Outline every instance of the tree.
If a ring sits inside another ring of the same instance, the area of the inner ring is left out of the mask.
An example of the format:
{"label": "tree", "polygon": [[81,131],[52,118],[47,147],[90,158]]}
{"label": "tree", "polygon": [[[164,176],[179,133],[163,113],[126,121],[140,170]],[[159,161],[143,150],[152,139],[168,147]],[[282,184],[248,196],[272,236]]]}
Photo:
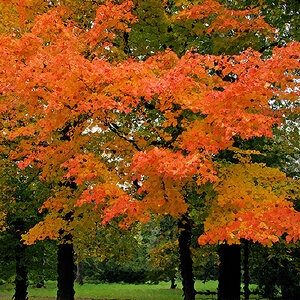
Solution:
{"label": "tree", "polygon": [[[244,159],[242,163],[238,164],[232,164],[221,169],[219,182],[215,184],[214,192],[207,195],[207,199],[211,212],[205,222],[205,234],[199,238],[199,244],[214,243],[218,241],[227,241],[227,243],[221,246],[220,252],[221,258],[220,280],[224,285],[219,285],[219,299],[234,297],[232,299],[238,299],[240,292],[240,253],[239,244],[242,239],[251,240],[269,246],[281,239],[283,235],[286,235],[285,239],[289,242],[293,236],[296,242],[299,231],[299,212],[292,208],[293,204],[290,200],[296,197],[299,190],[299,182],[287,178],[285,174],[277,169],[267,167],[263,164],[254,163],[250,164],[248,159]],[[236,283],[236,288],[229,287],[225,284],[228,276],[228,272],[225,268],[230,268],[230,275],[235,269],[236,277],[236,281],[231,276],[231,281]],[[222,256],[227,257],[227,263],[231,266],[222,265]],[[231,251],[229,244],[235,244],[233,249],[235,252]],[[225,276],[224,282],[221,276]],[[235,296],[232,291],[236,291]]]}
{"label": "tree", "polygon": [[[145,221],[150,218],[149,212],[160,214],[168,213],[178,218],[184,227],[189,223],[189,191],[217,179],[213,158],[219,151],[231,147],[236,136],[246,139],[256,136],[272,136],[272,127],[279,119],[269,107],[268,101],[273,97],[295,101],[298,95],[294,69],[299,68],[299,43],[293,42],[281,48],[275,47],[271,56],[265,57],[252,49],[245,50],[255,35],[272,38],[273,28],[266,23],[260,15],[259,9],[243,10],[231,10],[215,1],[207,1],[202,5],[172,6],[176,11],[171,22],[177,29],[183,24],[202,37],[212,37],[214,50],[208,51],[218,53],[224,51],[216,41],[226,36],[227,46],[243,38],[248,42],[238,49],[229,51],[229,55],[204,55],[201,47],[178,55],[170,50],[155,54],[148,58],[114,61],[115,55],[112,43],[129,31],[128,23],[136,23],[136,19],[129,11],[133,4],[125,2],[118,5],[107,3],[98,9],[93,27],[89,30],[82,30],[74,23],[63,18],[64,13],[61,8],[56,8],[37,18],[29,31],[19,37],[1,36],[0,45],[1,53],[1,111],[4,129],[1,134],[4,140],[13,140],[21,136],[25,137],[19,144],[17,151],[11,151],[10,156],[21,159],[19,168],[31,166],[42,168],[41,178],[50,181],[55,187],[53,196],[42,206],[49,211],[44,221],[34,231],[36,238],[57,237],[57,232],[63,228],[65,233],[71,220],[64,217],[75,210],[73,205],[91,203],[99,210],[99,220],[104,225],[116,216],[126,215],[123,225],[128,225],[136,220]],[[185,288],[185,299],[194,299],[194,284],[187,284]],[[186,242],[190,239],[189,228],[183,228]],[[193,278],[190,265],[186,277]],[[287,204],[286,213],[294,212]],[[184,43],[186,47],[191,45],[188,38]],[[69,188],[74,183],[76,188]]]}
{"label": "tree", "polygon": [[179,265],[180,263],[179,258],[178,239],[177,220],[168,215],[167,215],[163,217],[154,218],[142,227],[142,236],[146,236],[145,242],[148,249],[149,261],[155,270],[154,274],[155,278],[155,281],[164,280],[171,280],[171,290],[176,288],[175,280],[178,274]]}
{"label": "tree", "polygon": [[[234,146],[244,150],[253,149],[259,152],[251,157],[251,161],[272,168],[277,168],[284,172],[289,176],[293,178],[295,174],[294,168],[289,167],[293,165],[292,158],[294,155],[297,156],[296,148],[292,151],[286,147],[282,141],[278,140],[277,135],[277,128],[274,129],[275,134],[274,139],[264,137],[260,138],[252,138],[248,140],[243,140],[237,137],[235,140]],[[243,273],[245,298],[246,298],[247,286],[246,282],[249,282],[249,278],[247,278],[247,258],[250,249],[250,256],[255,255],[255,253],[260,256],[259,246],[255,247],[252,247],[252,243],[242,238],[241,242],[243,250]],[[239,164],[240,162],[239,158],[241,154],[237,155],[236,151],[225,150],[218,153],[217,158],[223,165],[225,161],[230,165],[235,164]],[[286,243],[279,241],[282,249],[282,253],[286,250],[286,256],[289,256],[289,247],[285,246]],[[288,200],[293,201],[295,210],[299,211],[296,199],[291,198]],[[250,269],[251,273],[250,280],[257,278],[251,270],[252,260],[250,260]],[[261,262],[256,268],[256,272],[264,272],[263,270],[259,271],[258,270],[261,266],[265,271],[266,269]],[[267,249],[265,253],[272,253],[272,248],[277,247],[276,244]],[[273,285],[277,280],[274,281],[270,276],[271,281]],[[274,109],[278,109],[278,105],[273,105]],[[297,191],[297,186],[294,181],[295,189]],[[273,270],[272,275],[278,274]],[[227,277],[231,274],[231,271],[229,270]],[[232,255],[233,260],[236,256],[237,255]],[[268,281],[262,283],[268,285]],[[295,281],[290,281],[290,286],[293,282]],[[252,253],[252,251],[258,251],[258,252]],[[239,266],[237,270],[241,269]],[[293,154],[289,154],[293,152]]]}
{"label": "tree", "polygon": [[[75,203],[70,202],[69,211],[66,206],[65,209],[66,210],[58,212],[61,207],[55,211],[61,200],[60,198],[54,207],[54,216],[58,216],[60,218],[55,222],[56,226],[52,223],[53,219],[53,215],[49,215],[46,219],[46,221],[50,221],[52,227],[48,228],[48,233],[52,238],[54,234],[60,233],[62,240],[68,239],[70,243],[70,237],[69,233],[65,229],[63,233],[63,231],[59,231],[59,229],[63,229],[62,227],[63,223],[65,226],[70,221],[68,213],[72,212],[73,209],[72,206]],[[52,24],[48,23],[49,27],[46,26],[42,29],[46,29],[43,33],[39,32],[39,26],[37,23],[35,28],[31,29],[34,31],[37,30],[36,35],[42,35],[46,43],[48,38],[54,38],[55,40],[55,30],[57,29],[61,30],[63,28],[65,33],[69,34],[71,32],[75,38],[74,32],[72,32],[71,25],[68,30],[64,25],[62,20],[56,24],[55,23],[56,29],[51,27],[55,22],[56,15],[58,16],[62,12],[61,8],[56,10],[52,11],[52,15],[50,13],[39,18],[40,22],[42,22],[43,17],[45,22],[51,21],[52,17]],[[48,172],[45,170],[51,166],[48,175],[50,174],[49,178],[47,178],[52,184],[56,189],[57,194],[59,194],[59,197],[66,197],[61,199],[66,199],[71,196],[77,191],[73,191],[69,188],[73,186],[71,182],[69,185],[68,180],[60,180],[64,177],[59,178],[59,174],[52,173],[53,176],[51,178],[51,173],[53,169],[52,163],[48,160],[49,165],[42,170],[46,171],[42,176]],[[65,299],[74,297],[74,292],[67,290],[73,290],[72,286],[73,278],[72,267],[67,266],[65,269],[62,264],[59,263],[58,268],[63,271],[64,270],[69,273],[60,276],[61,280],[64,280],[65,284],[61,284],[61,281],[58,283],[60,287],[58,291],[59,297]],[[73,127],[72,124],[66,124],[61,131],[61,135],[58,131],[53,135],[56,135],[58,141],[64,142],[70,142],[70,138],[66,135],[69,134],[68,130],[72,130]],[[71,244],[65,244],[63,243],[59,245],[59,249],[58,254],[62,254],[64,256],[70,257],[69,260],[69,264],[72,265],[72,252],[73,252]],[[86,39],[91,39],[90,44],[92,44],[90,48],[91,49],[96,46],[97,42],[96,40],[99,38],[100,42],[97,46],[101,46],[101,37],[97,34],[97,30],[101,30],[101,26],[96,25],[93,30],[89,32],[90,37]],[[120,15],[124,14],[123,9],[127,7],[120,5],[119,10],[120,14],[117,14],[115,10],[113,17],[106,22],[111,22],[111,25],[107,25],[114,27],[119,25],[115,23],[114,18],[117,20]],[[36,142],[38,143],[33,142],[35,146],[39,145],[43,148],[49,146],[48,142],[44,140],[43,142]],[[29,38],[32,42],[33,34],[24,33],[25,39]],[[59,37],[60,48],[64,49],[64,42]],[[56,165],[56,167],[60,168],[59,164],[60,164],[59,160],[54,163],[54,170]],[[37,38],[41,44],[45,46],[44,42],[41,38]],[[30,122],[30,119],[38,115],[34,114],[27,117],[29,117],[28,121]],[[20,126],[21,130],[23,122],[26,118],[25,119],[20,121],[20,123],[16,126]],[[53,206],[50,201],[48,205],[47,209],[49,209]],[[99,12],[98,18],[101,23],[101,12]],[[10,118],[5,116],[4,119],[9,122]],[[70,289],[67,288],[66,281],[69,282]],[[38,232],[38,238],[41,238],[41,234]],[[25,61],[23,66],[25,66],[27,61],[25,57]],[[102,11],[107,8],[102,6]],[[48,57],[51,57],[51,53],[48,53]],[[20,57],[16,59],[22,59],[22,53]],[[53,29],[52,33],[54,34],[52,37],[51,34],[51,30]],[[33,52],[28,56],[32,57]],[[15,41],[19,42],[20,40],[16,39]],[[106,40],[106,36],[102,38]],[[54,44],[58,42],[54,40]],[[45,48],[45,50],[49,50],[49,48]],[[27,142],[23,141],[23,145]],[[11,153],[14,149],[10,149]],[[59,153],[60,149],[56,149]],[[44,233],[43,237],[47,236]],[[70,29],[69,33],[66,32]],[[97,51],[100,51],[98,47]],[[55,149],[57,145],[54,145]],[[65,257],[64,261],[66,261],[66,257]],[[34,48],[36,46],[33,46],[33,50]],[[39,51],[35,53],[40,53]],[[65,202],[68,203],[68,200]],[[122,24],[121,22],[118,24]],[[93,38],[93,34],[95,35]],[[78,38],[79,44],[80,42]],[[54,52],[53,54],[55,54],[55,50]],[[60,296],[62,292],[62,296]],[[24,99],[23,97],[20,98]],[[46,65],[43,66],[46,67]],[[50,154],[50,152],[47,153]],[[34,49],[37,50],[39,49]],[[25,56],[26,58],[26,53]]]}
{"label": "tree", "polygon": [[250,248],[250,273],[253,283],[257,284],[259,293],[264,297],[271,298],[277,297],[280,291],[282,298],[287,299],[298,299],[300,290],[298,281],[299,269],[297,266],[299,263],[299,242],[294,244],[276,243],[271,248],[263,247],[258,244],[252,244]]}
{"label": "tree", "polygon": [[[3,230],[0,234],[1,245],[0,250],[1,267],[0,275],[2,279],[8,280],[14,277],[15,288],[14,299],[27,299],[27,288],[29,279],[34,281],[46,279],[41,275],[48,276],[45,271],[49,271],[49,264],[41,266],[44,253],[42,244],[29,246],[24,245],[21,239],[23,234],[41,220],[41,216],[38,213],[38,208],[48,196],[49,188],[44,182],[39,182],[36,178],[39,171],[29,168],[23,172],[18,169],[15,162],[8,160],[6,155],[2,153],[0,162],[1,172],[0,188],[1,192],[0,202],[5,216],[2,220]],[[46,260],[51,260],[49,255]]]}

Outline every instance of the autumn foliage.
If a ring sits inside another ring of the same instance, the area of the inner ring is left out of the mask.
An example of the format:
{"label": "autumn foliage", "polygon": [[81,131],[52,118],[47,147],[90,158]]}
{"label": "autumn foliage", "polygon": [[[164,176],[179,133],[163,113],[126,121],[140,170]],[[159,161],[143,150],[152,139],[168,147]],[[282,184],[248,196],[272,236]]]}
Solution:
{"label": "autumn foliage", "polygon": [[226,168],[221,168],[219,177],[220,181],[215,183],[214,190],[217,194],[215,197],[207,197],[211,208],[211,212],[205,222],[205,234],[199,238],[199,244],[214,243],[225,240],[230,244],[235,243],[239,243],[240,239],[246,239],[266,245],[270,245],[275,242],[279,241],[284,234],[286,241],[290,242],[293,238],[295,243],[299,238],[299,228],[298,226],[300,219],[299,213],[294,210],[293,204],[290,200],[296,198],[295,192],[299,189],[299,182],[287,178],[285,174],[277,169],[267,167],[263,164],[253,163],[245,161],[239,164],[232,165]]}
{"label": "autumn foliage", "polygon": [[[2,34],[0,38],[0,101],[2,150],[18,162],[21,169],[31,166],[41,169],[40,179],[54,183],[53,196],[41,207],[48,210],[45,221],[32,230],[27,242],[48,237],[56,238],[61,227],[67,230],[69,223],[62,218],[66,213],[88,205],[97,211],[103,225],[118,215],[126,216],[122,224],[127,225],[136,220],[147,221],[150,212],[179,216],[187,210],[186,185],[193,184],[200,186],[208,182],[215,183],[219,195],[211,206],[212,212],[206,222],[207,236],[199,238],[201,243],[225,240],[236,243],[240,237],[249,238],[265,243],[276,242],[283,233],[288,232],[287,241],[299,239],[299,214],[293,209],[285,190],[276,193],[277,186],[289,181],[284,174],[261,165],[239,164],[222,171],[215,168],[214,155],[232,146],[236,136],[245,139],[264,136],[272,137],[272,127],[282,121],[280,111],[275,112],[269,108],[269,99],[296,101],[299,96],[294,70],[299,68],[300,45],[296,41],[281,48],[275,47],[272,56],[266,57],[250,48],[237,55],[201,55],[193,48],[180,57],[170,49],[145,59],[132,58],[121,61],[112,42],[119,34],[130,31],[130,24],[139,22],[130,10],[134,4],[129,0],[118,5],[108,2],[98,8],[94,25],[90,30],[85,30],[72,21],[64,19],[66,9],[59,7],[37,16],[28,30],[18,36],[14,33]],[[238,27],[237,36],[248,30],[272,36],[273,29],[260,17],[257,10],[233,11],[214,1],[207,1],[201,5],[190,5],[183,9],[172,22],[191,21],[208,17],[207,34],[217,31],[224,33]],[[221,211],[227,213],[223,219],[214,218]],[[77,188],[73,191],[66,183],[75,182]],[[232,213],[231,206],[237,207],[237,213]],[[6,147],[14,141],[16,147]],[[227,198],[222,200],[223,191]],[[251,14],[256,18],[246,18]]]}

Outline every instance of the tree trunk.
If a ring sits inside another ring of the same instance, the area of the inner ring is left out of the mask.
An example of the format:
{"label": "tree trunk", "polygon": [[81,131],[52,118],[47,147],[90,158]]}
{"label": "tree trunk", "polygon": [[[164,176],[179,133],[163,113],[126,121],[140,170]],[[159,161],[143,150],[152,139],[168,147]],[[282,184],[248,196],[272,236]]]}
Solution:
{"label": "tree trunk", "polygon": [[84,284],[83,280],[82,267],[82,262],[78,262],[76,266],[77,267],[76,272],[76,281],[79,285],[83,285]]}
{"label": "tree trunk", "polygon": [[179,245],[180,265],[182,280],[183,289],[184,295],[184,300],[195,300],[194,277],[193,275],[192,262],[190,246],[191,242],[191,221],[185,213],[178,222],[179,236]]}
{"label": "tree trunk", "polygon": [[175,289],[177,286],[175,282],[175,278],[171,278],[171,285],[170,289]]}
{"label": "tree trunk", "polygon": [[241,271],[241,262],[240,245],[233,245],[223,244],[219,246],[219,254],[220,260],[219,273],[218,296],[218,300],[240,300],[240,293]]}
{"label": "tree trunk", "polygon": [[[73,239],[70,233],[63,235],[66,233],[62,230],[60,230],[60,235],[63,236],[61,243],[58,246],[58,283],[57,300],[74,300],[75,291],[74,290],[75,272],[74,251],[72,241]],[[70,141],[71,137],[70,132],[82,121],[78,120],[74,122],[70,122],[66,123],[64,128],[60,132],[62,135],[60,139],[62,141]],[[61,186],[67,187],[74,191],[77,189],[77,184],[74,182],[72,176],[69,182],[59,183],[60,187]],[[64,220],[68,222],[73,221],[73,212],[71,211],[64,216]]]}
{"label": "tree trunk", "polygon": [[21,241],[21,235],[24,233],[25,229],[25,224],[24,220],[18,218],[12,223],[12,227],[14,231],[16,240],[15,249],[16,274],[15,283],[15,292],[13,298],[13,299],[18,300],[26,300],[28,299],[27,295],[28,279],[27,277],[28,273],[27,267],[25,263],[25,255],[26,245],[24,245]]}
{"label": "tree trunk", "polygon": [[27,278],[28,272],[25,263],[24,264],[25,250],[26,246],[19,241],[15,248],[16,260],[16,268],[15,289],[15,293],[13,297],[13,299],[18,300],[26,300],[28,299],[27,294],[27,289],[28,283]]}
{"label": "tree trunk", "polygon": [[245,239],[243,241],[243,250],[244,258],[243,262],[244,276],[244,300],[249,300],[250,295],[249,284],[250,281],[249,276],[249,241]]}
{"label": "tree trunk", "polygon": [[[75,290],[74,292],[75,268],[73,247],[73,243],[63,243],[58,245],[58,283],[57,300],[74,300]],[[66,242],[67,240],[71,241],[71,235],[69,234],[64,239]]]}

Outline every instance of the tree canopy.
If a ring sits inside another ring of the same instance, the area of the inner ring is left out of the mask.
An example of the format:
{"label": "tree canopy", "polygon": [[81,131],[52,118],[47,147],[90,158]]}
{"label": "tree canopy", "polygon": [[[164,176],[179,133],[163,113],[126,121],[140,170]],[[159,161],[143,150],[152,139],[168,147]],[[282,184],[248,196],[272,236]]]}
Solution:
{"label": "tree canopy", "polygon": [[[49,5],[37,11],[35,1],[11,1],[20,9],[11,11],[20,15],[18,24],[5,23],[6,31],[0,36],[0,88],[1,98],[0,102],[2,150],[18,162],[19,168],[34,167],[41,169],[40,180],[47,180],[53,184],[53,195],[41,206],[48,212],[43,223],[34,228],[26,239],[29,243],[46,237],[57,238],[62,227],[67,232],[71,222],[63,217],[79,205],[83,214],[85,205],[92,205],[97,212],[101,223],[105,224],[118,215],[124,216],[122,224],[126,226],[137,220],[143,222],[149,219],[149,212],[179,216],[188,209],[187,190],[191,187],[200,187],[209,182],[216,182],[220,193],[234,177],[244,175],[248,198],[240,193],[239,198],[245,200],[241,207],[257,210],[257,218],[263,216],[266,224],[257,223],[257,219],[242,215],[237,218],[241,223],[237,237],[251,237],[260,241],[270,240],[274,242],[279,239],[266,229],[274,225],[277,210],[280,222],[291,222],[277,228],[278,235],[288,229],[287,241],[299,239],[299,214],[293,209],[288,197],[274,193],[272,185],[264,185],[255,176],[262,177],[264,171],[271,178],[283,178],[284,176],[261,165],[238,165],[227,169],[228,177],[215,167],[214,158],[219,151],[231,148],[236,137],[243,139],[266,136],[272,137],[272,128],[284,120],[285,112],[270,109],[270,100],[297,102],[299,95],[297,72],[299,66],[300,44],[294,41],[274,47],[268,56],[256,50],[258,43],[276,40],[276,30],[263,19],[260,7],[233,9],[216,1],[207,0],[200,4],[153,1],[144,4],[139,1],[106,2],[98,7],[93,22],[88,15],[86,20],[71,20],[68,8],[74,1],[62,1],[62,5]],[[141,12],[155,12],[153,21],[162,20],[158,29],[166,35],[154,45],[154,38],[146,38],[150,31],[145,31],[145,44],[138,47],[138,32],[150,21],[141,17]],[[268,236],[261,238],[242,230],[243,226],[261,229]],[[192,36],[182,35],[185,39],[172,46],[168,32],[179,38],[182,28]],[[237,226],[236,217],[228,211],[227,217]],[[281,219],[283,209],[291,218]],[[219,176],[225,176],[225,181],[219,184]],[[254,198],[264,199],[254,203],[249,200]],[[71,182],[76,184],[76,190],[70,187]],[[256,174],[252,180],[249,171]],[[8,147],[12,143],[16,143],[16,147]]]}

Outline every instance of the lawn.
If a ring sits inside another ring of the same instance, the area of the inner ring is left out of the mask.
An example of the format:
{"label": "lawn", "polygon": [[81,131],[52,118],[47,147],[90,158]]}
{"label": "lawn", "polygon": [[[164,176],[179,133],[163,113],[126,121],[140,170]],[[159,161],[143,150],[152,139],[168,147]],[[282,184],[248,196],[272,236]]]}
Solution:
{"label": "lawn", "polygon": [[[142,284],[137,285],[133,284],[122,284],[118,283],[106,284],[95,284],[87,283],[82,286],[75,285],[76,294],[75,295],[76,298],[101,299],[105,299],[150,300],[170,300],[183,299],[182,295],[181,284],[179,281],[177,284],[179,289],[171,290],[169,282],[160,282],[158,285]],[[47,282],[46,288],[37,288],[29,287],[28,291],[29,293],[30,299],[44,299],[47,297],[53,297],[54,300],[56,296],[56,282]],[[204,284],[200,281],[196,281],[196,291],[205,291],[207,290],[216,291],[217,285],[217,281],[210,281]],[[0,286],[0,299],[10,299],[13,294],[13,291],[11,287]],[[216,296],[197,295],[196,299],[216,299]],[[251,299],[257,299],[257,295],[256,297]]]}

